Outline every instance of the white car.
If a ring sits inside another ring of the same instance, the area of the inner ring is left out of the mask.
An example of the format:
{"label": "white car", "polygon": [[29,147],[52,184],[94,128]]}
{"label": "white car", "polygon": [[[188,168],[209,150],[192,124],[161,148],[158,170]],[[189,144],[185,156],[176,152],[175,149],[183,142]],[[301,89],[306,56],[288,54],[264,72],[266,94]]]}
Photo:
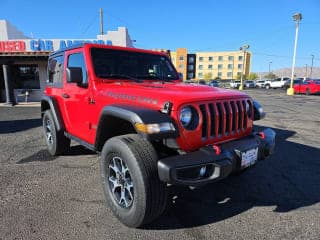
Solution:
{"label": "white car", "polygon": [[231,81],[230,83],[230,87],[233,88],[239,88],[240,86],[241,81],[239,80],[234,80],[236,81]]}
{"label": "white car", "polygon": [[264,88],[265,86],[265,84],[266,80],[257,80],[256,83],[256,87],[260,88]]}
{"label": "white car", "polygon": [[277,78],[273,80],[269,81],[266,81],[265,83],[265,87],[266,89],[275,88],[273,89],[278,88],[283,88],[287,80],[291,79],[290,78],[284,77],[282,78]]}

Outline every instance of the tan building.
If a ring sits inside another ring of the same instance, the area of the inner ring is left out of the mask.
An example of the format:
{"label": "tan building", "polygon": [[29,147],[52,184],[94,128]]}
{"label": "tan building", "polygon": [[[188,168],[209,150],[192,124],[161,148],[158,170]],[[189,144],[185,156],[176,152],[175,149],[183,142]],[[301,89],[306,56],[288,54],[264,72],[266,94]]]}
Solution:
{"label": "tan building", "polygon": [[218,77],[221,79],[236,79],[238,75],[245,74],[243,75],[248,76],[250,72],[251,52],[244,53],[240,51],[235,51],[233,52],[197,52],[196,55],[197,59],[196,70],[196,79],[213,79]]}
{"label": "tan building", "polygon": [[221,79],[236,79],[238,75],[244,74],[247,78],[250,74],[251,54],[249,51],[244,54],[242,51],[214,52],[197,52],[194,54],[188,54],[186,48],[180,48],[175,52],[171,52],[171,57],[172,61],[176,68],[178,72],[182,72],[184,80],[191,79],[199,80],[200,79],[214,79],[218,77]]}

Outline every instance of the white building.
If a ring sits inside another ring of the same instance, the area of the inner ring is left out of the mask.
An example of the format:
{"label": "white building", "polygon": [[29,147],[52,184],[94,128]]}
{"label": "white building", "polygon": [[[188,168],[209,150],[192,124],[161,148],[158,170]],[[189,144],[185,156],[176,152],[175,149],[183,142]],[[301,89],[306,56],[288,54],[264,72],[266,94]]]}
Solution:
{"label": "white building", "polygon": [[[127,47],[133,47],[132,41],[126,27],[120,27],[115,31],[109,31],[103,35],[97,35],[97,39],[34,39],[26,37],[23,33],[14,26],[5,20],[0,20],[0,101],[6,101],[7,103],[25,101],[26,99],[29,101],[39,101],[42,93],[44,89],[47,77],[46,68],[47,70],[47,62],[50,52],[87,42]],[[26,93],[29,94],[27,98],[25,97]]]}

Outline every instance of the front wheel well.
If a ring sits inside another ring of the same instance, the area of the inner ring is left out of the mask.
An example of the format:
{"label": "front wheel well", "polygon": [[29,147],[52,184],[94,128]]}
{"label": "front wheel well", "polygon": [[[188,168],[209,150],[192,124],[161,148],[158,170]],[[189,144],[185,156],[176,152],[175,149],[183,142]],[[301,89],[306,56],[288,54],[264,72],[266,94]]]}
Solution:
{"label": "front wheel well", "polygon": [[127,120],[119,118],[119,117],[112,116],[108,115],[110,116],[105,116],[100,120],[97,132],[95,147],[96,147],[97,151],[101,151],[105,142],[109,139],[113,137],[127,134],[136,133],[137,133],[132,123]]}

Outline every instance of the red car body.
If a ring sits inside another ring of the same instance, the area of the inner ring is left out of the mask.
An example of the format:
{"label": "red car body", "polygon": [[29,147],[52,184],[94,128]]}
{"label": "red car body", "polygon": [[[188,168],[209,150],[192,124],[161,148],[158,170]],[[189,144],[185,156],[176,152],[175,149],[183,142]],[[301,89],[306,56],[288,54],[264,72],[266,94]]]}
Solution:
{"label": "red car body", "polygon": [[318,80],[308,80],[304,82],[297,84],[294,85],[294,92],[300,94],[308,94],[306,95],[313,94],[319,94],[320,92],[320,80],[316,79]]}

